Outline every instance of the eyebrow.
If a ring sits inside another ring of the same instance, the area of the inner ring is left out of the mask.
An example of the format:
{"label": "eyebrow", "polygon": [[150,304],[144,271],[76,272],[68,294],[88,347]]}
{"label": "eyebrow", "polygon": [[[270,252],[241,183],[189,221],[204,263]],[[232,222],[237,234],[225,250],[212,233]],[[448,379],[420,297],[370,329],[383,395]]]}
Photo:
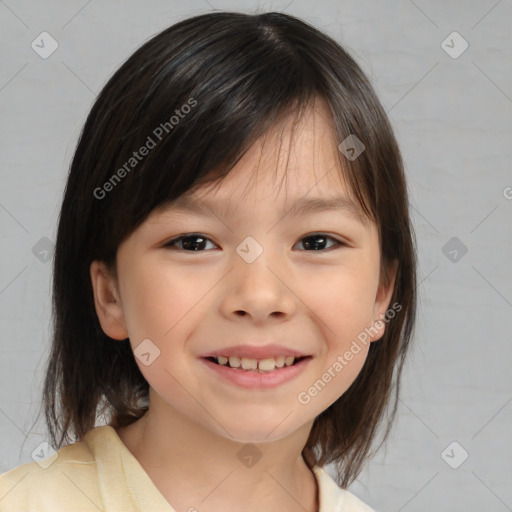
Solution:
{"label": "eyebrow", "polygon": [[[367,226],[369,219],[364,213],[361,207],[345,196],[335,196],[326,198],[311,198],[303,197],[295,201],[288,209],[281,212],[283,217],[288,216],[295,217],[303,215],[328,211],[341,211],[348,214],[361,224]],[[196,200],[189,196],[182,196],[167,205],[172,209],[186,212],[190,212],[205,216],[210,216],[212,212],[218,213],[224,217],[228,217],[234,213],[234,206],[229,200],[217,203],[214,203],[205,199],[201,200]]]}

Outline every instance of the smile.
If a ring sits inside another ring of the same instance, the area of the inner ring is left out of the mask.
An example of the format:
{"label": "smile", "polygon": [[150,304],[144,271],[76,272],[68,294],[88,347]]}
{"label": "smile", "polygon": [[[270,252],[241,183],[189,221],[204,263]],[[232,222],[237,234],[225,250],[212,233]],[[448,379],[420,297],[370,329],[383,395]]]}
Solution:
{"label": "smile", "polygon": [[218,356],[219,357],[203,357],[199,359],[217,376],[226,381],[247,389],[264,389],[273,388],[291,380],[302,372],[313,358],[310,356],[300,357],[296,358],[292,356],[278,356],[274,358],[270,358],[260,359]]}
{"label": "smile", "polygon": [[224,356],[212,357],[208,358],[213,362],[223,366],[228,366],[232,368],[236,368],[242,370],[258,372],[270,372],[280,368],[291,366],[305,358],[303,357],[299,357],[279,355],[281,356],[259,359],[243,357],[241,358],[232,356],[230,357]]}

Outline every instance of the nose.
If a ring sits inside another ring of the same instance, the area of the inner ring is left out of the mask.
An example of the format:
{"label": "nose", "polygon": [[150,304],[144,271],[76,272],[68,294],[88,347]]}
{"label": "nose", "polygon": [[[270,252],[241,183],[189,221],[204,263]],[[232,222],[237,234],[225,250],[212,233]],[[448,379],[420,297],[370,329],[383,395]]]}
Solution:
{"label": "nose", "polygon": [[239,317],[247,317],[247,320],[260,325],[266,323],[272,318],[285,321],[294,314],[296,307],[296,298],[294,294],[289,271],[287,273],[284,265],[277,260],[270,251],[265,250],[250,264],[237,254],[234,255],[232,271],[228,273],[222,306],[223,314],[233,320]]}

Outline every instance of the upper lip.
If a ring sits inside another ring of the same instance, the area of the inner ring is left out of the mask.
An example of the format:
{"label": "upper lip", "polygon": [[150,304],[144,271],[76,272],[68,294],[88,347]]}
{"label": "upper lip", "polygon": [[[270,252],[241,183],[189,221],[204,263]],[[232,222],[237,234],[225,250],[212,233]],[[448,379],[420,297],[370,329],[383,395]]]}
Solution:
{"label": "upper lip", "polygon": [[307,355],[297,350],[274,344],[270,344],[262,346],[258,346],[243,344],[245,345],[235,345],[206,353],[201,356],[205,358],[210,357],[226,356],[227,357],[242,357],[258,359],[273,358],[280,356],[306,357]]}

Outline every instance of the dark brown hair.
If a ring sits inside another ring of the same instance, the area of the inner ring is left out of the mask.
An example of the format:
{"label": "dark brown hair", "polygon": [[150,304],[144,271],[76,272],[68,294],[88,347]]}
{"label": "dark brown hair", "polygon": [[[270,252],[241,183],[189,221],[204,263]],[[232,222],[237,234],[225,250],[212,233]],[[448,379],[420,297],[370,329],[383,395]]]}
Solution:
{"label": "dark brown hair", "polygon": [[[70,168],[58,224],[53,277],[53,340],[44,382],[43,403],[51,443],[55,449],[79,439],[95,426],[98,415],[106,414],[114,428],[130,424],[142,416],[148,408],[148,385],[136,363],[128,340],[114,341],[103,332],[95,311],[89,267],[93,260],[105,261],[115,271],[117,247],[155,210],[199,185],[225,177],[249,147],[286,113],[303,112],[317,96],[326,101],[332,113],[332,125],[340,142],[352,134],[365,143],[365,151],[353,161],[339,154],[340,162],[354,195],[365,212],[378,226],[383,264],[398,260],[397,276],[391,302],[400,304],[401,310],[388,324],[382,340],[372,344],[360,374],[344,394],[317,417],[302,455],[309,467],[335,462],[340,486],[346,487],[357,477],[388,410],[392,409],[381,444],[388,434],[396,412],[401,371],[414,326],[416,303],[416,259],[414,239],[409,217],[407,191],[400,153],[388,119],[367,78],[351,56],[335,40],[293,16],[274,12],[253,15],[231,12],[213,12],[180,21],[146,42],[116,71],[98,96],[84,125]],[[155,145],[143,158],[131,160],[139,147],[150,145],[149,137]]]}

